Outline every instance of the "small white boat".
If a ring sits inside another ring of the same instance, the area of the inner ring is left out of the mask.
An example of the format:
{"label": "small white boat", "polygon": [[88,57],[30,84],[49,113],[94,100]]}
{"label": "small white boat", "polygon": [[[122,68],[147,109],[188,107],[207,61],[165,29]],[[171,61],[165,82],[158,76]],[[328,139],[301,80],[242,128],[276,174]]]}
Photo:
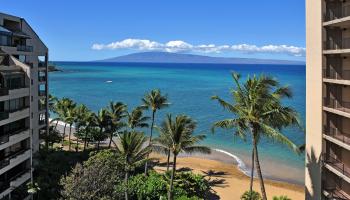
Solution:
{"label": "small white boat", "polygon": [[112,83],[114,81],[108,80],[110,81],[106,81],[106,83]]}

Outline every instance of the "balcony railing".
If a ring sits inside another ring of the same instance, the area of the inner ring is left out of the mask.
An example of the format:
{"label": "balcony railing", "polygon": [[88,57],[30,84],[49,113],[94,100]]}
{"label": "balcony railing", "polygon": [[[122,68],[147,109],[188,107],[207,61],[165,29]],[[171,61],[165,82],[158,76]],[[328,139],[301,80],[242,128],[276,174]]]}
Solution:
{"label": "balcony railing", "polygon": [[0,88],[0,96],[4,96],[9,95],[9,90],[6,88]]}
{"label": "balcony railing", "polygon": [[32,52],[33,50],[33,46],[21,45],[17,45],[17,51]]}
{"label": "balcony railing", "polygon": [[46,91],[40,90],[39,89],[38,95],[41,96],[46,96]]}
{"label": "balcony railing", "polygon": [[8,156],[2,160],[0,162],[0,169],[1,169],[9,165],[11,160],[14,159],[20,155],[24,154],[25,152],[29,150],[29,148],[25,148],[25,149],[20,150]]}
{"label": "balcony railing", "polygon": [[44,118],[43,120],[39,120],[39,125],[43,125],[46,124],[46,120]]}
{"label": "balcony railing", "polygon": [[47,64],[46,66],[46,62],[40,61],[38,63],[38,67],[41,68],[46,68]]}
{"label": "balcony railing", "polygon": [[38,79],[39,82],[45,82],[46,80],[46,76],[39,76]]}
{"label": "balcony railing", "polygon": [[10,177],[10,182],[15,181],[19,178],[25,174],[30,172],[30,169],[25,169],[19,172],[14,176],[11,178]]}
{"label": "balcony railing", "polygon": [[324,155],[323,153],[323,159],[324,163],[329,165],[334,168],[339,172],[344,175],[348,177],[350,177],[350,167],[346,166],[342,161],[329,154],[325,153]]}
{"label": "balcony railing", "polygon": [[325,50],[337,50],[346,49],[350,49],[350,38],[342,38],[342,39],[338,41],[334,41],[328,40],[325,42],[324,41],[324,46]]}
{"label": "balcony railing", "polygon": [[0,112],[0,120],[4,120],[9,118],[9,112]]}
{"label": "balcony railing", "polygon": [[339,4],[339,9],[335,10],[329,9],[326,10],[326,14],[324,15],[324,19],[325,21],[329,21],[342,18],[349,16],[350,16],[350,5],[346,6],[341,6],[343,5]]}
{"label": "balcony railing", "polygon": [[323,105],[326,107],[332,108],[338,110],[345,112],[346,112],[350,113],[350,102],[346,101],[343,101],[337,100],[333,98],[327,98],[327,97],[323,99]]}
{"label": "balcony railing", "polygon": [[323,130],[325,135],[327,135],[342,142],[350,145],[350,133],[345,133],[344,131],[338,130],[338,129],[325,126],[324,126]]}
{"label": "balcony railing", "polygon": [[3,144],[9,142],[9,140],[10,136],[15,135],[28,130],[30,128],[26,127],[23,127],[25,128],[22,128],[15,130],[8,131],[4,133],[0,136],[0,144]]}
{"label": "balcony railing", "polygon": [[330,69],[326,70],[328,69],[323,69],[323,77],[326,78],[330,79],[345,80],[350,80],[350,70],[340,70],[339,72],[331,68]]}
{"label": "balcony railing", "polygon": [[326,199],[331,200],[337,199],[338,200],[350,200],[350,199],[342,189],[338,187],[325,187],[325,190],[328,194],[328,196],[326,196]]}

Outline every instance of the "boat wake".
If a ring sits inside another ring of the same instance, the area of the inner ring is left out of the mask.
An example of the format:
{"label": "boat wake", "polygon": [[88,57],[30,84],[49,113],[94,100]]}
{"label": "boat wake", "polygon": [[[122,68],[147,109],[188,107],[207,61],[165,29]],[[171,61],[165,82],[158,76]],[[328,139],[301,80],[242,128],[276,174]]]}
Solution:
{"label": "boat wake", "polygon": [[244,173],[246,175],[250,177],[250,169],[248,169],[244,162],[237,156],[233,154],[223,150],[219,149],[213,149],[216,151],[222,153],[231,157],[237,162],[237,165],[240,171]]}

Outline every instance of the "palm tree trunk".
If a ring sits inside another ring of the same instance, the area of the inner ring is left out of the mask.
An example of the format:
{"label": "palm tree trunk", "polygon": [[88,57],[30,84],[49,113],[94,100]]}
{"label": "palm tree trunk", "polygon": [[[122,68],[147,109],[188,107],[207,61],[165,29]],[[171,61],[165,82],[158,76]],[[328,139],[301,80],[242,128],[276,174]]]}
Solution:
{"label": "palm tree trunk", "polygon": [[57,125],[58,127],[59,120],[56,120],[55,130],[57,130]]}
{"label": "palm tree trunk", "polygon": [[254,141],[253,145],[254,145],[255,162],[258,176],[260,183],[261,191],[262,195],[262,199],[265,200],[267,200],[266,189],[265,191],[264,181],[263,179],[261,170],[259,160],[258,154],[257,143],[255,136],[253,140]]}
{"label": "palm tree trunk", "polygon": [[170,161],[169,163],[170,159],[170,150],[169,148],[167,155],[167,171],[169,171],[169,165]]}
{"label": "palm tree trunk", "polygon": [[62,137],[62,148],[64,146],[64,142],[66,130],[67,123],[65,123]]}
{"label": "palm tree trunk", "polygon": [[177,157],[174,153],[173,163],[173,167],[171,177],[170,183],[170,187],[168,193],[168,200],[173,200],[173,183],[175,175],[176,169],[176,157]]}
{"label": "palm tree trunk", "polygon": [[[151,131],[150,131],[149,146],[150,146],[152,141],[153,131],[154,124],[155,114],[156,111],[153,111],[152,116]],[[145,175],[147,175],[148,171],[148,163],[146,160],[145,165]],[[150,155],[147,155],[147,159],[149,156]]]}
{"label": "palm tree trunk", "polygon": [[101,149],[100,148],[100,139],[97,144],[97,150]]}
{"label": "palm tree trunk", "polygon": [[125,200],[128,200],[128,171],[126,171],[125,174],[125,181],[124,179],[125,187],[125,192],[124,190],[125,194]]}
{"label": "palm tree trunk", "polygon": [[78,152],[79,146],[79,140],[77,136],[76,138],[76,152]]}
{"label": "palm tree trunk", "polygon": [[69,152],[71,149],[71,133],[72,125],[70,124],[69,139],[68,137],[69,141]]}
{"label": "palm tree trunk", "polygon": [[252,150],[251,165],[252,165],[251,168],[250,184],[250,194],[252,194],[253,189],[254,173],[254,165],[255,159],[254,161],[255,157],[254,148]]}
{"label": "palm tree trunk", "polygon": [[87,139],[88,129],[86,126],[85,130],[84,143],[83,151],[87,150],[86,149],[87,143]]}
{"label": "palm tree trunk", "polygon": [[108,148],[112,148],[111,147],[113,136],[113,131],[111,131],[110,135],[110,139]]}

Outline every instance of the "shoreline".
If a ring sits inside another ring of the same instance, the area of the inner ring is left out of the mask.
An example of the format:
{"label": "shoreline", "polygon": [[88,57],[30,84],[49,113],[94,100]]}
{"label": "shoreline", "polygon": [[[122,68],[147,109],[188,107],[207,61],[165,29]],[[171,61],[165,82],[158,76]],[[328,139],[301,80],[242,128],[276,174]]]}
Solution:
{"label": "shoreline", "polygon": [[[214,161],[221,162],[219,163],[225,164],[232,165],[238,169],[241,173],[248,177],[250,177],[250,168],[243,160],[243,159],[236,155],[227,151],[221,149],[215,148],[210,147],[213,153],[209,154],[194,153],[192,154],[180,153],[179,156],[181,158],[197,158],[205,160]],[[303,184],[299,182],[291,180],[287,180],[282,178],[276,178],[265,174],[264,179],[268,180],[273,181],[290,184],[301,186],[303,186]],[[61,133],[64,128],[65,122],[61,121],[58,121],[57,127],[58,129]],[[68,134],[69,129],[69,125],[67,124],[66,130],[66,134]],[[74,133],[75,132],[74,125],[72,125],[72,133]],[[256,171],[254,174],[254,178],[256,178]],[[52,118],[49,118],[49,119],[51,123]],[[56,121],[52,124],[56,125]]]}
{"label": "shoreline", "polygon": [[[230,164],[210,159],[187,156],[180,156],[177,160],[177,169],[183,171],[191,171],[198,174],[201,174],[206,177],[208,181],[212,181],[219,184],[214,184],[212,188],[219,197],[220,195],[220,199],[240,199],[240,197],[245,191],[249,190],[250,177],[246,175],[235,165]],[[275,196],[285,195],[294,200],[300,200],[305,198],[305,193],[304,186],[278,181],[268,179],[264,179],[266,191],[269,198],[270,199]],[[166,162],[166,156],[154,153],[150,156],[159,160],[163,164]],[[260,184],[258,179],[254,178],[254,184],[253,189],[260,193]],[[155,166],[155,170],[161,172],[165,172],[166,170],[165,164],[160,166]]]}

